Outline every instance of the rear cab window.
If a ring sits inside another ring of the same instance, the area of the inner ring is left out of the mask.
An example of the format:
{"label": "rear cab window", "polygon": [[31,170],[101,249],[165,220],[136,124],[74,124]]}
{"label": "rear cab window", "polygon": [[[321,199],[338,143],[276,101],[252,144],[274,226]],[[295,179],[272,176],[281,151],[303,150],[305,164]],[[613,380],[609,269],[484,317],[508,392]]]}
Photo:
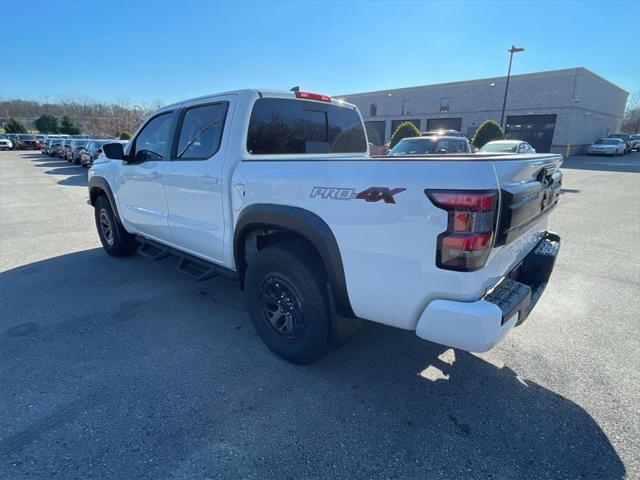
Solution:
{"label": "rear cab window", "polygon": [[260,98],[255,102],[251,115],[247,136],[247,151],[251,155],[313,154],[363,153],[367,151],[367,142],[363,124],[359,115],[354,108],[325,102],[294,99],[272,98]]}
{"label": "rear cab window", "polygon": [[220,147],[225,120],[229,102],[224,101],[215,103],[190,107],[184,111],[179,128],[180,133],[175,158],[179,160],[203,160],[212,157]]}

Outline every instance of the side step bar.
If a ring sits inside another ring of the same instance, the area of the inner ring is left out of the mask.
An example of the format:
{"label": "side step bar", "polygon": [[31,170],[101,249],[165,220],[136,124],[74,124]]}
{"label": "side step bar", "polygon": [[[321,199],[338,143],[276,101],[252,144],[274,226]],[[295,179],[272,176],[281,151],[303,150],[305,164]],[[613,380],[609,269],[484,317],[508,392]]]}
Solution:
{"label": "side step bar", "polygon": [[[159,260],[171,254],[170,253],[167,248],[158,244],[146,241],[138,247],[138,253],[144,256],[153,260]],[[140,242],[141,238],[136,239]]]}
{"label": "side step bar", "polygon": [[234,280],[238,279],[237,272],[180,251],[140,236],[136,236],[136,240],[141,244],[138,248],[138,253],[153,260],[159,260],[169,256],[177,257],[179,261],[177,268],[178,272],[182,273],[198,281],[204,281],[219,275]]}

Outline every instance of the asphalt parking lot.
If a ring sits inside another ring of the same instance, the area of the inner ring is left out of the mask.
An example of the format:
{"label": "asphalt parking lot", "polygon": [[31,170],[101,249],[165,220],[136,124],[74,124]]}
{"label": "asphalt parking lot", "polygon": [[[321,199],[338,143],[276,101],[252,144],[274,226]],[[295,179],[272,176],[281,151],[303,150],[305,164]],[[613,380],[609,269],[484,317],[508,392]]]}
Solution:
{"label": "asphalt parking lot", "polygon": [[267,479],[340,478],[615,479],[640,477],[640,253],[640,152],[616,158],[574,157],[565,161],[563,194],[550,226],[563,236],[563,245],[550,286],[529,319],[492,352],[476,356],[422,341],[411,333],[367,322],[357,336],[314,366],[295,367],[271,355],[255,334],[236,283],[220,278],[198,283],[176,272],[174,259],[153,262],[140,256],[112,259],[101,250],[86,192],[86,169],[30,152],[0,152],[0,479],[46,478],[173,479],[230,478]]}

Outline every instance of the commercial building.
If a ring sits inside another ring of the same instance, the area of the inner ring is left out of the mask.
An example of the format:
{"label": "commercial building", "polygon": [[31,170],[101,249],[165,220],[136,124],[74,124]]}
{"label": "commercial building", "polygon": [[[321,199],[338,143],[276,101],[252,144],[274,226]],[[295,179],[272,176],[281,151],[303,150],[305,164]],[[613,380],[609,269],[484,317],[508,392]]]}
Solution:
{"label": "commercial building", "polygon": [[[574,153],[584,151],[594,140],[618,131],[623,118],[628,92],[585,68],[580,67],[511,76],[505,115],[506,137],[526,140],[540,152]],[[470,138],[481,123],[487,119],[500,120],[507,76],[500,77],[344,95],[335,97],[357,105],[364,118],[370,143],[381,145],[389,141],[394,130],[402,121],[411,121],[422,131],[438,129],[453,129],[463,132]]]}

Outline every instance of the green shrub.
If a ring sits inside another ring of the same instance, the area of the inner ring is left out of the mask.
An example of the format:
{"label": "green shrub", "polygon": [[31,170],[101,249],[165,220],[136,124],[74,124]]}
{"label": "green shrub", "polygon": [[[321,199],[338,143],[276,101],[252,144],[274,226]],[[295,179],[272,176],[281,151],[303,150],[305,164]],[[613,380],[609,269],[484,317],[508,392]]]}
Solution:
{"label": "green shrub", "polygon": [[13,118],[10,118],[7,123],[6,127],[5,128],[6,133],[15,133],[13,134],[27,133],[27,130],[25,126]]}
{"label": "green shrub", "polygon": [[131,139],[131,135],[128,131],[124,131],[120,133],[119,138],[121,140],[129,140]]}
{"label": "green shrub", "polygon": [[472,141],[473,146],[477,148],[482,148],[487,143],[494,140],[499,140],[504,138],[504,134],[502,129],[498,123],[494,120],[489,119],[483,122],[476,131]]}
{"label": "green shrub", "polygon": [[65,115],[62,119],[59,131],[63,134],[73,135],[77,135],[81,133],[81,128],[72,121],[70,117]]}
{"label": "green shrub", "polygon": [[52,115],[44,114],[37,119],[34,123],[36,127],[40,133],[50,134],[57,134],[59,131],[58,119]]}
{"label": "green shrub", "polygon": [[399,125],[393,133],[391,139],[389,147],[390,149],[394,147],[398,142],[404,138],[421,136],[421,132],[412,122],[406,121]]}

